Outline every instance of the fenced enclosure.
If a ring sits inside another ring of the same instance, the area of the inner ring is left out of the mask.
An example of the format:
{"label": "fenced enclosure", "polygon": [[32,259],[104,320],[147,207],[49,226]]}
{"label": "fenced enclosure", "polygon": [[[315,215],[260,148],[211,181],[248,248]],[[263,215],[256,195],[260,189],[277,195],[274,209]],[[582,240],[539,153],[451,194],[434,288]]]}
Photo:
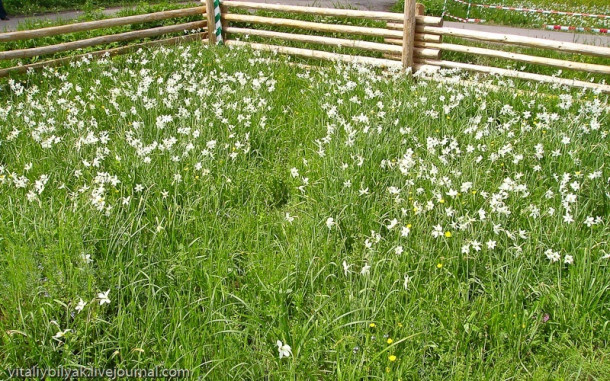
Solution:
{"label": "fenced enclosure", "polygon": [[[223,43],[229,46],[248,46],[253,49],[271,51],[300,57],[369,64],[384,67],[416,71],[444,68],[458,69],[554,84],[584,88],[610,93],[610,85],[579,80],[443,59],[443,52],[455,52],[594,74],[610,75],[610,65],[580,62],[568,59],[559,59],[502,50],[513,47],[535,48],[542,52],[586,55],[610,59],[610,48],[575,43],[561,42],[521,36],[467,30],[444,27],[442,18],[423,15],[423,6],[412,0],[405,1],[404,13],[380,12],[233,1],[207,0],[204,6],[24,31],[0,33],[0,43],[41,38],[124,25],[128,25],[200,15],[201,20],[67,42],[59,44],[0,52],[0,60],[14,60],[48,55],[116,42],[130,41],[192,31],[189,35],[151,41],[88,53],[94,56],[122,54],[144,46],[178,43],[186,41],[202,40],[211,44]],[[269,44],[273,40],[355,49],[380,55],[341,54],[324,50]],[[0,76],[51,65],[65,64],[81,55],[22,65],[0,70]],[[332,23],[337,18],[368,20],[376,23],[383,22],[383,26],[361,26]],[[301,16],[318,17],[321,21],[307,21],[296,18]],[[492,44],[492,48],[469,45],[465,42]],[[444,36],[458,39],[459,43],[442,42]],[[244,36],[254,36],[263,42],[249,42]],[[371,37],[384,40],[380,42],[364,40]],[[253,13],[257,11],[268,12],[264,17]],[[277,28],[289,28],[290,32],[278,31]],[[207,32],[213,24],[213,33]]]}

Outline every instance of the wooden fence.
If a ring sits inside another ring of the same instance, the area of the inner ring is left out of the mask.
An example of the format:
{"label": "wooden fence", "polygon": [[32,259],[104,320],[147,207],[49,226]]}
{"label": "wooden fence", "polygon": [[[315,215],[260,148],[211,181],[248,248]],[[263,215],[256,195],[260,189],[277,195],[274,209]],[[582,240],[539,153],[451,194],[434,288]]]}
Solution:
{"label": "wooden fence", "polygon": [[[267,50],[299,56],[341,61],[369,63],[387,67],[399,67],[415,70],[434,68],[453,68],[549,83],[599,90],[610,93],[610,85],[601,84],[486,66],[442,60],[441,51],[451,51],[505,59],[513,61],[606,75],[610,74],[610,66],[541,57],[486,48],[442,42],[443,36],[450,36],[468,41],[491,43],[498,47],[509,46],[531,47],[549,51],[582,54],[610,58],[610,48],[582,44],[561,42],[521,36],[491,33],[444,27],[442,18],[425,16],[423,6],[412,0],[406,0],[404,14],[385,12],[374,12],[294,6],[236,1],[220,1],[226,45],[247,45],[255,49]],[[260,10],[311,15],[382,20],[386,22],[386,28],[375,28],[319,23],[235,13],[236,9]],[[293,48],[234,40],[238,35],[246,35],[326,45],[357,48],[383,53],[384,59],[349,55],[343,55],[308,49]],[[288,27],[319,32],[328,32],[362,36],[384,37],[384,44],[351,39],[335,38],[234,27],[230,23],[243,23],[260,24],[269,27]]]}
{"label": "wooden fence", "polygon": [[[425,16],[423,6],[412,0],[406,0],[404,13],[378,12],[233,1],[205,0],[205,6],[168,11],[17,32],[0,33],[0,43],[45,37],[112,27],[200,15],[201,20],[192,22],[128,32],[53,45],[0,52],[0,60],[20,59],[47,55],[116,42],[129,41],[206,28],[213,24],[212,33],[202,32],[89,53],[94,56],[122,54],[144,46],[169,44],[200,39],[213,44],[218,43],[216,32],[222,33],[218,36],[227,46],[248,46],[254,49],[272,51],[301,57],[369,64],[415,71],[423,69],[453,68],[562,85],[586,88],[610,93],[610,85],[562,78],[519,71],[446,60],[441,59],[442,51],[449,51],[503,59],[519,62],[605,75],[610,74],[610,66],[535,56],[498,50],[506,46],[532,47],[546,51],[572,53],[610,58],[610,48],[546,40],[542,39],[444,27],[442,18]],[[280,40],[337,47],[348,47],[381,54],[382,58],[359,55],[338,54],[326,51],[245,41],[244,36],[255,36],[262,41]],[[373,27],[298,20],[300,15],[328,18],[355,18],[382,22],[382,27]],[[62,64],[76,57],[73,56],[0,70],[0,76],[45,66]],[[491,43],[495,49],[443,42],[443,35],[464,41]],[[278,28],[309,31],[309,34],[279,32]],[[273,17],[255,15],[253,11],[268,11]],[[363,36],[374,37],[384,42],[364,41]]]}
{"label": "wooden fence", "polygon": [[52,45],[23,49],[0,51],[0,60],[10,60],[44,56],[117,42],[131,41],[179,33],[183,35],[181,36],[151,41],[110,49],[97,50],[86,54],[71,56],[7,68],[0,70],[0,78],[13,73],[22,73],[32,69],[62,65],[74,60],[90,56],[96,57],[109,56],[128,53],[143,47],[174,44],[189,41],[207,39],[207,31],[184,35],[185,32],[207,28],[206,13],[206,7],[202,6],[133,16],[123,17],[30,30],[0,33],[0,43],[21,41],[100,29],[194,16],[201,16],[203,20],[127,32],[91,38]]}

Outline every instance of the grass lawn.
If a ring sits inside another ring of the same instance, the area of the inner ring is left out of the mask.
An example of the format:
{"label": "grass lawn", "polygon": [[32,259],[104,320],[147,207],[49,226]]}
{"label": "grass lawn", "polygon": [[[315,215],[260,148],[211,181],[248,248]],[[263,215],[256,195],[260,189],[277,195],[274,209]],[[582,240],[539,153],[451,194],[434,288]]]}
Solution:
{"label": "grass lawn", "polygon": [[111,60],[89,61],[0,82],[0,364],[3,369],[21,367],[184,368],[211,379],[507,379],[602,379],[610,373],[608,339],[610,332],[609,155],[609,109],[607,96],[553,89],[553,96],[413,80],[401,74],[383,74],[375,69],[348,66],[299,68],[273,55],[191,44],[169,49],[149,50]]}

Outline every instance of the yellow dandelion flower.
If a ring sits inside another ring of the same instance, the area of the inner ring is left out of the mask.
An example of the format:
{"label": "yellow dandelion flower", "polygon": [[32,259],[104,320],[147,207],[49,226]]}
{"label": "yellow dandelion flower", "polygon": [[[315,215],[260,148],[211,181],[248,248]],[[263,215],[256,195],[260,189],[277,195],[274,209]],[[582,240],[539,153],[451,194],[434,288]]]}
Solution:
{"label": "yellow dandelion flower", "polygon": [[369,326],[371,328],[375,328],[376,326],[376,324],[374,323],[370,323]]}
{"label": "yellow dandelion flower", "polygon": [[443,266],[443,264],[441,263],[439,263],[435,266],[439,269],[441,269]]}
{"label": "yellow dandelion flower", "polygon": [[411,224],[407,224],[407,228],[411,229],[412,227],[412,225]]}
{"label": "yellow dandelion flower", "polygon": [[446,231],[444,234],[444,235],[446,238],[450,238],[452,237],[452,233],[450,231]]}
{"label": "yellow dandelion flower", "polygon": [[395,362],[397,359],[398,358],[394,355],[390,355],[388,359],[389,359],[390,362]]}
{"label": "yellow dandelion flower", "polygon": [[393,342],[394,341],[390,338],[387,339],[387,344],[392,344]]}

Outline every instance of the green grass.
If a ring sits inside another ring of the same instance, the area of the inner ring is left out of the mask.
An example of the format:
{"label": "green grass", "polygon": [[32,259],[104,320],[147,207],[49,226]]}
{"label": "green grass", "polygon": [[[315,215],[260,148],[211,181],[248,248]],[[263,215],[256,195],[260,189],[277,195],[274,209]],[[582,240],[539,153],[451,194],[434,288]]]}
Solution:
{"label": "green grass", "polygon": [[[604,379],[608,373],[609,271],[608,98],[593,94],[554,91],[557,97],[518,95],[517,89],[496,91],[414,80],[402,75],[385,75],[374,69],[327,66],[301,69],[270,55],[193,44],[45,71],[0,84],[0,367],[54,367],[185,368],[211,379],[535,379]],[[292,356],[279,359],[277,340],[292,346]],[[560,253],[557,263],[547,258],[546,251]],[[109,303],[101,305],[99,294],[108,291]],[[535,89],[531,85],[516,83],[519,90]],[[601,220],[588,227],[588,216]],[[81,312],[76,309],[81,298],[86,304]]]}

